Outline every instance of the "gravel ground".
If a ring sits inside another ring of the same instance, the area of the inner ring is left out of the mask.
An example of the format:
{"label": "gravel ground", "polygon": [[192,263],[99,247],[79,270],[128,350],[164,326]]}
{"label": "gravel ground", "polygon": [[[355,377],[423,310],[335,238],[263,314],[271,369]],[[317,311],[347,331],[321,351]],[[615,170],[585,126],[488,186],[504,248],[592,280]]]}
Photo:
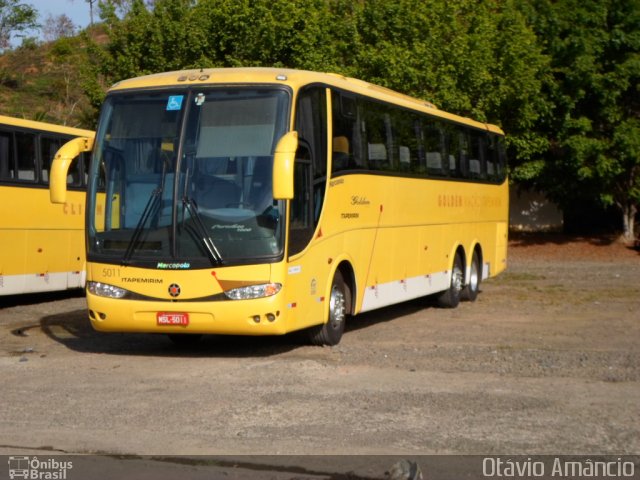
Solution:
{"label": "gravel ground", "polygon": [[210,336],[189,350],[175,348],[164,336],[94,333],[84,313],[84,300],[80,294],[41,295],[0,300],[0,453],[45,452],[174,455],[219,455],[376,454],[399,455],[460,454],[640,454],[640,252],[603,239],[548,237],[518,237],[511,241],[508,272],[483,284],[478,300],[448,311],[435,308],[425,299],[365,314],[352,319],[340,345],[330,348],[303,346],[297,336],[258,338]]}

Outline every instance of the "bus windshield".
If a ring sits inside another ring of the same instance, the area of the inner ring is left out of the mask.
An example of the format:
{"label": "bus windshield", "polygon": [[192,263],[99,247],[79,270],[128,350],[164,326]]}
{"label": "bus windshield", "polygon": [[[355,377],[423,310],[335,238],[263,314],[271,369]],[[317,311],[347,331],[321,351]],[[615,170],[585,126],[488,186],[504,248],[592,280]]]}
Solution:
{"label": "bus windshield", "polygon": [[249,263],[268,261],[283,254],[284,204],[272,198],[272,169],[275,144],[286,131],[289,93],[284,89],[225,87],[111,94],[106,100],[100,122],[89,181],[88,253],[94,260],[161,268],[163,264],[197,266]]}

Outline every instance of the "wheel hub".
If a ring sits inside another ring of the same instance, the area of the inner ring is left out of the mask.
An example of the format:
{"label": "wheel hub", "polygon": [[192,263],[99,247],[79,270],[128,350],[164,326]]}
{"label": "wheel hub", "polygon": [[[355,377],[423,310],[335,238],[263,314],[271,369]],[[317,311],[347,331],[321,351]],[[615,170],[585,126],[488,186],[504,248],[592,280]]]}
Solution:
{"label": "wheel hub", "polygon": [[346,314],[346,303],[344,293],[336,286],[334,286],[331,291],[330,304],[330,315],[329,320],[334,328],[339,325],[344,321]]}

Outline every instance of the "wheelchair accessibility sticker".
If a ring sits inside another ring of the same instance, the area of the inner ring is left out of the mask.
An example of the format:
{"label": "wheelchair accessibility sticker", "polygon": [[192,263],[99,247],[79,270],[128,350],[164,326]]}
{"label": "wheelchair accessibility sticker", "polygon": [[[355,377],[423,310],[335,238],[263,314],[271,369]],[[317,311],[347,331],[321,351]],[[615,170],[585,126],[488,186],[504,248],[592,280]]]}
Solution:
{"label": "wheelchair accessibility sticker", "polygon": [[168,111],[176,111],[181,110],[184,96],[182,95],[171,95],[173,96],[169,96],[166,107],[167,112]]}

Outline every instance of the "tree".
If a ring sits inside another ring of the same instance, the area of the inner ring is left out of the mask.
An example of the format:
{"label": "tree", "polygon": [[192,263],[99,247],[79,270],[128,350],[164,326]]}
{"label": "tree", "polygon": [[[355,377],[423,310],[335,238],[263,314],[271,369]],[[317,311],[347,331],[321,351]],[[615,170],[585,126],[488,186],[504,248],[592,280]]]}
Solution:
{"label": "tree", "polygon": [[[283,0],[156,0],[152,6],[141,0],[128,0],[128,12],[120,20],[116,15],[117,1],[102,2],[104,20],[110,28],[110,43],[95,55],[98,74],[113,81],[142,74],[185,68],[220,66],[278,66],[336,72],[364,79],[431,101],[453,112],[500,124],[506,129],[519,165],[548,148],[546,140],[532,129],[547,107],[541,92],[548,59],[541,54],[534,35],[511,0],[454,0],[369,0],[362,2],[347,0],[310,0],[302,3]],[[90,91],[98,93],[95,83]]]}
{"label": "tree", "polygon": [[75,26],[72,20],[65,14],[63,14],[56,16],[49,14],[45,20],[42,30],[43,38],[47,41],[51,42],[65,37],[72,37],[75,33]]}
{"label": "tree", "polygon": [[4,49],[8,47],[12,36],[17,32],[23,32],[38,26],[36,21],[37,17],[37,13],[32,6],[22,3],[18,0],[0,0],[0,49]]}
{"label": "tree", "polygon": [[443,1],[439,0],[368,0],[358,4],[361,11],[357,13],[357,43],[354,49],[357,76],[411,95],[429,100],[444,109],[480,120],[499,124],[506,130],[513,155],[513,166],[520,166],[546,150],[548,141],[533,129],[549,106],[541,94],[548,65],[548,58],[541,53],[534,33],[526,23],[526,19],[511,1],[491,0],[480,2],[468,0]]}
{"label": "tree", "polygon": [[94,24],[94,5],[98,3],[98,0],[85,0],[85,2],[89,4],[90,14],[90,26],[93,26]]}
{"label": "tree", "polygon": [[551,147],[538,177],[539,184],[562,204],[587,196],[599,199],[603,205],[615,205],[621,214],[624,241],[633,241],[635,237],[634,222],[640,203],[640,31],[640,0],[566,0],[562,2],[547,0],[532,0],[530,13],[540,43],[551,58],[553,80],[549,94],[553,102],[553,110],[546,120],[546,131]]}

